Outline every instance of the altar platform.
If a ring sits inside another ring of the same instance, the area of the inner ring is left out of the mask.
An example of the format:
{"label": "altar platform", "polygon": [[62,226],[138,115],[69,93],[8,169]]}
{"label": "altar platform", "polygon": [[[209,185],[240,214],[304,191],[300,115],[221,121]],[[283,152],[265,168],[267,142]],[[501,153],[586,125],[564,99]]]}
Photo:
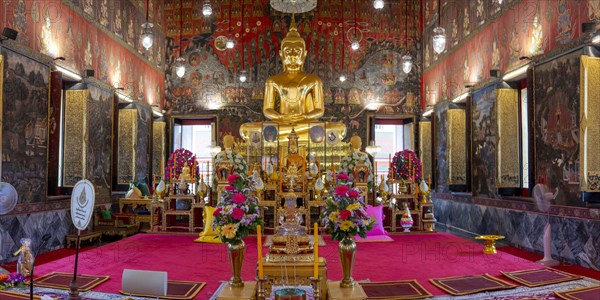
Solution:
{"label": "altar platform", "polygon": [[[393,242],[358,244],[353,277],[358,282],[376,282],[415,279],[434,296],[451,297],[447,293],[430,283],[428,279],[435,278],[488,273],[494,277],[503,278],[500,271],[509,272],[543,267],[535,263],[507,253],[499,246],[497,255],[483,255],[483,245],[445,233],[431,233],[429,234],[391,235]],[[95,292],[117,293],[121,288],[121,276],[123,269],[154,270],[168,272],[168,280],[199,281],[208,283],[194,299],[210,299],[223,282],[229,280],[231,273],[225,245],[193,243],[195,236],[185,235],[151,234],[138,234],[128,238],[96,248],[86,250],[80,253],[79,272],[83,274],[109,276],[109,280],[94,288]],[[319,248],[320,256],[327,260],[327,276],[329,281],[339,281],[342,277],[336,241],[332,241],[329,236],[324,236],[326,245]],[[244,238],[246,245],[246,251],[242,274],[244,280],[254,280],[256,275],[257,249],[256,237]],[[72,255],[36,266],[36,274],[40,276],[53,272],[73,272],[74,250],[64,249],[60,251],[73,251]],[[585,274],[600,279],[600,272],[590,271]],[[45,254],[40,257],[40,262],[47,261],[43,258]],[[263,254],[268,250],[264,247]]]}

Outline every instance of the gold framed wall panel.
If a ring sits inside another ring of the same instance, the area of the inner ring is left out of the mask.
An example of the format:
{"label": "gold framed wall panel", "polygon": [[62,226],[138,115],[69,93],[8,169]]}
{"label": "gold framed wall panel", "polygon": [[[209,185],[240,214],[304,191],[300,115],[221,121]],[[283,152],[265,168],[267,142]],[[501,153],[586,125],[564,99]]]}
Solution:
{"label": "gold framed wall panel", "polygon": [[152,164],[153,178],[164,178],[165,158],[165,151],[166,141],[165,134],[166,122],[153,122],[153,142],[152,149],[153,153],[152,157],[153,161]]}
{"label": "gold framed wall panel", "polygon": [[89,94],[88,90],[66,90],[65,95],[64,130],[64,143],[63,174],[63,186],[68,187],[73,187],[79,180],[86,179],[87,145],[87,128],[88,110],[87,110]]}
{"label": "gold framed wall panel", "polygon": [[514,89],[504,88],[495,90],[496,96],[495,108],[496,118],[496,146],[496,186],[499,188],[516,188],[520,187],[520,169],[519,132],[519,106],[518,91]]}
{"label": "gold framed wall panel", "polygon": [[0,52],[0,157],[2,157],[2,159],[0,162],[0,179],[2,175],[2,164],[4,160],[4,157],[2,149],[3,147],[2,143],[3,121],[3,86],[4,80],[3,76],[4,72],[4,58],[2,54]]}
{"label": "gold framed wall panel", "polygon": [[600,58],[586,56],[582,55],[580,64],[580,118],[581,122],[580,127],[580,160],[581,160],[579,173],[581,181],[580,186],[581,191],[588,192],[600,192],[600,85]]}
{"label": "gold framed wall panel", "polygon": [[137,109],[120,109],[118,113],[118,156],[117,177],[118,184],[128,184],[134,181],[135,175],[136,158],[135,151],[137,131]]}
{"label": "gold framed wall panel", "polygon": [[431,131],[431,121],[420,121],[419,124],[419,153],[422,166],[422,170],[423,178],[427,178],[428,175],[432,174],[432,159],[431,154],[432,150]]}
{"label": "gold framed wall panel", "polygon": [[448,175],[448,185],[462,185],[466,184],[466,164],[467,166],[466,157],[467,153],[466,144],[466,114],[464,109],[449,109],[447,112],[447,128],[448,132],[447,139],[447,153]]}

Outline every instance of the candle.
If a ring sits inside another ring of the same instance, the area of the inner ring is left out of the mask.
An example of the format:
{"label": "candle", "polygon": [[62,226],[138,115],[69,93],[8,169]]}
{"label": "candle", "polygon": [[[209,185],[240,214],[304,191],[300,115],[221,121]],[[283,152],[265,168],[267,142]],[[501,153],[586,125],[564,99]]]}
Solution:
{"label": "candle", "polygon": [[313,232],[314,230],[314,240],[313,244],[314,254],[314,269],[313,276],[316,280],[319,276],[319,270],[318,263],[319,265],[318,246],[318,223],[315,222]]}
{"label": "candle", "polygon": [[257,232],[258,252],[258,274],[259,280],[262,280],[264,277],[263,271],[262,256],[262,245],[261,230],[261,226],[259,225],[257,225]]}

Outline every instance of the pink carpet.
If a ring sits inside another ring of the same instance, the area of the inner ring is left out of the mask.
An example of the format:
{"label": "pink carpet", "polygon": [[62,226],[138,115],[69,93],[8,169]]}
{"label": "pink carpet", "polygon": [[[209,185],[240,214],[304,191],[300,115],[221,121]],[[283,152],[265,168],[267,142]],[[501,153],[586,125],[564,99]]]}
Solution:
{"label": "pink carpet", "polygon": [[[543,266],[500,251],[495,255],[482,254],[483,245],[445,233],[432,234],[390,235],[395,241],[384,243],[361,243],[357,245],[357,256],[353,275],[356,280],[389,281],[417,279],[428,291],[435,295],[447,294],[430,283],[428,279],[454,276],[488,274],[502,278],[500,271],[506,272],[538,268]],[[122,240],[80,253],[80,260],[78,273],[109,276],[109,280],[93,289],[96,291],[117,293],[121,287],[121,277],[123,269],[167,271],[169,280],[183,280],[208,282],[195,299],[208,299],[218,287],[221,281],[229,280],[230,275],[226,247],[222,244],[212,244],[194,243],[195,236],[185,236],[158,234],[139,234]],[[328,280],[340,280],[342,275],[337,249],[337,242],[325,236],[326,246],[320,247],[319,254],[328,261]],[[247,249],[242,273],[244,280],[253,280],[256,272],[257,245],[256,238],[250,237],[245,239]],[[36,274],[43,275],[53,272],[73,272],[73,255],[36,267]]]}

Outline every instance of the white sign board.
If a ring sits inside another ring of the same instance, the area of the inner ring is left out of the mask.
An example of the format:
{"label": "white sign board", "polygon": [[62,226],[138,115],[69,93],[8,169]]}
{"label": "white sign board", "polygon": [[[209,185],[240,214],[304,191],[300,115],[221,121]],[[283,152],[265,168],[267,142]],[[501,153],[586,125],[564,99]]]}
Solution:
{"label": "white sign board", "polygon": [[74,225],[77,229],[82,230],[86,229],[91,219],[93,212],[95,200],[95,193],[93,185],[90,181],[86,180],[82,180],[77,182],[73,189],[71,199],[71,217]]}

